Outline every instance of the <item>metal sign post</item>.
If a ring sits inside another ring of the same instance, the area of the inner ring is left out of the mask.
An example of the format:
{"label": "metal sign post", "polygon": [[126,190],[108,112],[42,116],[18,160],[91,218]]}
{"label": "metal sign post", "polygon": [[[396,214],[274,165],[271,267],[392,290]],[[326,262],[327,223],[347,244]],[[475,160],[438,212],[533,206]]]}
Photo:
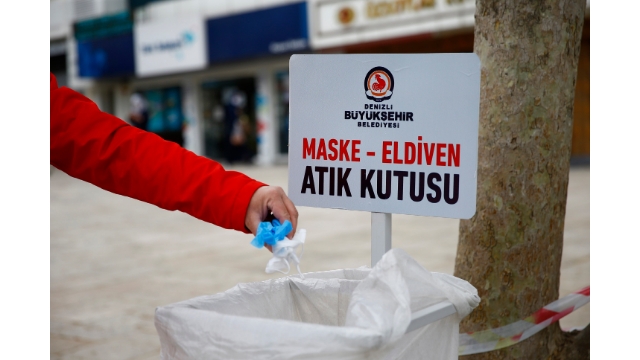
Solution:
{"label": "metal sign post", "polygon": [[371,212],[371,267],[373,268],[386,252],[390,250],[392,246],[391,237],[391,232],[392,220],[391,213],[385,213]]}

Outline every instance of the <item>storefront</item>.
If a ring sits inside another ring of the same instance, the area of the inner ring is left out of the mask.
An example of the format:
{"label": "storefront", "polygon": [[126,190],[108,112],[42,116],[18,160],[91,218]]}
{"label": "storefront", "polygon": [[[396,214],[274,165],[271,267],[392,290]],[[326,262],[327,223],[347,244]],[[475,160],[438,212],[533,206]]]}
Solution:
{"label": "storefront", "polygon": [[[475,0],[345,0],[341,1],[329,0],[311,0],[309,3],[310,39],[313,49],[324,52],[365,52],[369,51],[398,53],[407,52],[435,52],[439,46],[446,46],[447,41],[434,45],[423,45],[431,39],[447,39],[456,34],[472,34],[474,24]],[[452,49],[457,50],[456,43],[462,42],[461,51],[472,51],[465,40],[454,40]]]}
{"label": "storefront", "polygon": [[[475,0],[309,0],[310,41],[315,52],[324,53],[464,53],[473,52]],[[590,25],[588,4],[584,25],[576,85],[572,147],[572,157],[576,162],[588,161],[589,153],[590,124],[589,103],[589,35]]]}
{"label": "storefront", "polygon": [[[288,94],[282,94],[288,90],[288,84],[282,86],[282,81],[288,81],[288,58],[291,53],[308,51],[308,44],[306,2],[287,5],[206,20],[208,59],[213,68],[229,68],[224,77],[206,75],[200,85],[205,154],[209,157],[234,162],[250,159],[257,155],[260,163],[271,163],[286,156],[288,149]],[[238,75],[231,75],[235,69]]]}
{"label": "storefront", "polygon": [[[126,98],[136,91],[144,96],[151,107],[159,107],[167,102],[159,98],[169,89],[177,89],[182,107],[184,146],[197,153],[226,163],[249,162],[268,164],[286,161],[288,146],[288,62],[290,54],[309,51],[307,24],[306,3],[301,2],[244,13],[207,19],[195,17],[136,24],[134,28],[136,63],[136,77],[129,82],[128,91],[119,95]],[[162,121],[150,117],[149,124],[167,124],[166,115]],[[167,114],[165,105],[153,114]]]}
{"label": "storefront", "polygon": [[[288,150],[289,58],[292,53],[452,53],[473,51],[475,0],[311,0],[238,11],[228,11],[207,16],[206,11],[182,9],[179,16],[174,16],[174,11],[182,2],[166,1],[150,4],[163,11],[148,12],[156,15],[136,17],[135,24],[129,15],[118,15],[109,20],[84,22],[76,26],[79,74],[85,79],[95,79],[87,94],[105,110],[130,122],[132,94],[137,93],[147,100],[149,108],[148,129],[173,139],[195,153],[225,162],[250,162],[268,164],[286,161]],[[589,22],[586,18],[576,91],[573,155],[589,156]],[[175,132],[182,128],[182,140]]]}

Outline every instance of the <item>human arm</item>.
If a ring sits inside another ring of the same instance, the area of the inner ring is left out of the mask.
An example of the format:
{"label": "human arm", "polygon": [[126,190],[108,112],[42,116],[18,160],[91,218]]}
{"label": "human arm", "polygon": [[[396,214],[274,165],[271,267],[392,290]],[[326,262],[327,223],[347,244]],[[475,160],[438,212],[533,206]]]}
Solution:
{"label": "human arm", "polygon": [[[111,115],[100,111],[91,100],[68,88],[59,88],[52,74],[50,80],[50,164],[70,175],[93,184],[111,192],[143,201],[168,210],[180,210],[197,218],[225,228],[254,233],[256,229],[254,212],[262,214],[271,210],[279,218],[283,218],[280,202],[273,189],[236,171],[227,171],[218,163],[204,157],[198,156],[174,143],[166,141],[154,134],[138,129]],[[262,186],[267,189],[257,192]],[[266,210],[259,206],[267,206]]]}

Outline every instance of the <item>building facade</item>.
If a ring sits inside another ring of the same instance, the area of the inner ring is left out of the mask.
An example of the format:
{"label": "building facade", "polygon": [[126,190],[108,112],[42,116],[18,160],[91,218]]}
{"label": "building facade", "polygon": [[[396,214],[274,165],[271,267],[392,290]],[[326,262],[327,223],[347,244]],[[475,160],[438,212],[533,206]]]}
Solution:
{"label": "building facade", "polygon": [[[61,83],[82,92],[96,102],[101,109],[181,145],[194,152],[226,163],[247,162],[266,165],[286,162],[288,149],[288,60],[292,53],[449,53],[473,51],[474,0],[266,0],[262,1],[180,0],[52,0],[51,5],[51,70]],[[587,17],[578,74],[574,128],[574,155],[589,156],[589,22]]]}

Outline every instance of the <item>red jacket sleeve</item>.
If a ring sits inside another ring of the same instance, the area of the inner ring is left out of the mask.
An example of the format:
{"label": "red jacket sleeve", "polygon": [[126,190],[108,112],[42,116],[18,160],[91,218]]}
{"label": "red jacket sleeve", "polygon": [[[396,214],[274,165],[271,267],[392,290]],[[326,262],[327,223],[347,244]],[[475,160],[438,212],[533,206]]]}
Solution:
{"label": "red jacket sleeve", "polygon": [[100,111],[92,101],[67,87],[59,88],[52,73],[50,79],[50,164],[72,176],[91,183],[111,192],[147,202],[168,210],[180,210],[197,218],[225,228],[246,232],[244,220],[249,201],[256,190],[264,184],[235,171],[227,171],[218,163],[204,157],[198,156],[174,143],[166,141],[154,134],[138,129],[111,115]]}

